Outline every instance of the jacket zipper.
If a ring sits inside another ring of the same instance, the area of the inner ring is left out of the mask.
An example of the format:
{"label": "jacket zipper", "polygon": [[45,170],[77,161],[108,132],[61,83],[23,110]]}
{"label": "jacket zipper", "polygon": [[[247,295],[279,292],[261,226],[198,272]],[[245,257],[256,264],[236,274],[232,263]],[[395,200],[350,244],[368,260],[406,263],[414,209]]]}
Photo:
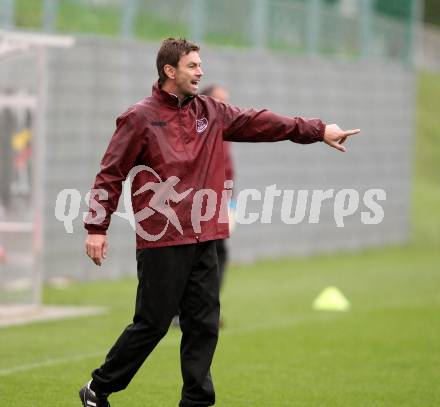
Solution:
{"label": "jacket zipper", "polygon": [[[179,136],[181,140],[185,154],[187,159],[189,159],[189,155],[186,147],[184,139],[181,132],[183,131],[182,118],[182,104],[186,98],[184,98],[181,103],[179,99],[178,100],[178,106],[180,130]],[[188,170],[189,169],[187,165],[186,164]]]}
{"label": "jacket zipper", "polygon": [[[178,113],[179,117],[180,131],[179,136],[181,140],[185,154],[187,159],[189,159],[189,155],[186,146],[184,139],[181,132],[183,131],[182,118],[182,103],[184,102],[185,98],[184,98],[181,103],[179,99],[178,100]],[[196,232],[194,236],[198,244],[200,242],[199,240],[199,236]],[[186,166],[188,171],[189,171],[189,166],[187,162],[185,165]]]}

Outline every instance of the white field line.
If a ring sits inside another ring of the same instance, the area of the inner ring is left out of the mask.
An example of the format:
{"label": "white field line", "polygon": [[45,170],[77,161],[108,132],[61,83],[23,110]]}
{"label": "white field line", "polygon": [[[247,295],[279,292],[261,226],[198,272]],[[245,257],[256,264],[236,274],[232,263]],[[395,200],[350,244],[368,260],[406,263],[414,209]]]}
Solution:
{"label": "white field line", "polygon": [[[340,313],[334,313],[330,314],[326,313],[320,314],[316,313],[312,314],[308,313],[298,315],[293,318],[284,319],[235,329],[227,329],[220,332],[220,338],[230,336],[241,336],[239,335],[255,332],[264,332],[272,329],[289,327],[294,325],[298,325],[311,320],[322,319],[328,319],[331,317],[336,317]],[[83,353],[64,357],[47,359],[42,361],[27,364],[23,364],[0,369],[0,377],[10,375],[35,369],[71,363],[80,361],[91,358],[102,357],[106,354],[105,350],[96,351]],[[180,337],[176,338],[166,339],[159,344],[160,347],[177,346],[180,342]]]}
{"label": "white field line", "polygon": [[8,368],[0,369],[0,376],[4,376],[12,374],[50,366],[79,361],[83,360],[88,358],[97,357],[103,354],[103,351],[96,352],[92,352],[74,355],[69,356],[61,358],[57,358],[47,359],[43,361],[33,363],[18,365]]}

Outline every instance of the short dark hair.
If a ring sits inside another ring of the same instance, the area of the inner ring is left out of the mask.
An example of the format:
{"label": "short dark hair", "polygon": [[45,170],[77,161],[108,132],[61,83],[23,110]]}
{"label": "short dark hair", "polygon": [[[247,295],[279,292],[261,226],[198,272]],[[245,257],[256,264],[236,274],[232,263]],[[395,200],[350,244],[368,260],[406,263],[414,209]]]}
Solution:
{"label": "short dark hair", "polygon": [[177,39],[173,38],[166,38],[162,43],[157,55],[156,64],[159,77],[159,83],[163,84],[166,80],[168,78],[164,71],[164,66],[168,64],[176,68],[177,68],[179,60],[182,56],[194,51],[199,52],[200,48],[197,44],[182,38]]}

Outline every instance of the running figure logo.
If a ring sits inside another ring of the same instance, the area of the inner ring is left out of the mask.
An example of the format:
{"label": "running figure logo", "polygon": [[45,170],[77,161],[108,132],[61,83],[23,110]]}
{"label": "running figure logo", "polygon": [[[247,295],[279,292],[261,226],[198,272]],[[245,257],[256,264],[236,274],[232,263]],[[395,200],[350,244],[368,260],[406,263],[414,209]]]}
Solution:
{"label": "running figure logo", "polygon": [[[153,175],[159,182],[148,182],[136,191],[132,196],[137,196],[149,190],[154,192],[147,206],[134,215],[136,226],[136,232],[143,238],[150,241],[157,241],[164,235],[167,230],[170,223],[183,235],[183,230],[176,213],[170,205],[170,202],[178,203],[184,199],[193,189],[193,187],[179,194],[174,188],[181,180],[176,176],[172,176],[163,182],[158,173],[149,166],[140,165],[133,168],[130,172],[131,186],[136,175],[142,171],[147,171]],[[164,215],[167,220],[163,230],[158,234],[152,235],[145,231],[139,223],[157,213]]]}

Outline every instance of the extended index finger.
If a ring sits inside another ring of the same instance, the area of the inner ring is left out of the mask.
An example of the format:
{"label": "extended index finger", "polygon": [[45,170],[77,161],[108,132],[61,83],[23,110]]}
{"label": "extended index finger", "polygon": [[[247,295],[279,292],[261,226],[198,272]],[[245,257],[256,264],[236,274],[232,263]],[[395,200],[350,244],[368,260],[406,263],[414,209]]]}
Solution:
{"label": "extended index finger", "polygon": [[344,137],[346,137],[357,134],[360,132],[360,129],[351,129],[353,130],[348,130],[344,131]]}

